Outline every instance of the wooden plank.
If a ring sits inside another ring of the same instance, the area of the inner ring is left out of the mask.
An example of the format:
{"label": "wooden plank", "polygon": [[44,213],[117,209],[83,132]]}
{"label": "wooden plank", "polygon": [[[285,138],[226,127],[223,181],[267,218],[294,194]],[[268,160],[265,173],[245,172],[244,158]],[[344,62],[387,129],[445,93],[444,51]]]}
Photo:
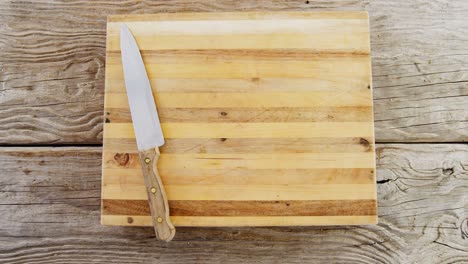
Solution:
{"label": "wooden plank", "polygon": [[[364,225],[370,223],[376,223],[378,218],[374,215],[370,216],[364,215],[359,216],[293,216],[289,217],[279,216],[270,216],[264,217],[260,216],[238,217],[232,216],[226,217],[194,216],[174,216],[172,221],[177,226],[182,227],[186,225],[192,227],[214,227],[218,226],[233,227],[238,227],[241,222],[245,223],[245,225],[256,227],[257,226],[264,226],[268,224],[276,226],[308,226],[312,223],[317,226],[334,225]],[[114,215],[105,215],[101,220],[103,225],[128,225],[129,217],[131,222],[145,227],[151,221],[148,216],[136,216]]]}
{"label": "wooden plank", "polygon": [[[238,201],[238,200],[247,201],[261,200],[272,201],[297,200],[355,200],[376,199],[375,186],[373,182],[372,184],[327,184],[321,185],[317,184],[313,185],[286,185],[282,186],[276,185],[207,185],[164,185],[168,200],[204,201],[209,200]],[[148,199],[145,187],[137,185],[105,184],[102,190],[102,199],[117,200],[143,200]],[[246,225],[243,223],[238,223],[238,225]]]}
{"label": "wooden plank", "polygon": [[[333,60],[327,59],[304,60],[288,61],[288,67],[284,67],[284,61],[251,61],[239,62],[233,61],[229,63],[221,61],[208,63],[204,61],[197,61],[192,63],[186,61],[182,55],[181,62],[175,66],[176,62],[171,61],[167,63],[162,62],[156,63],[149,62],[145,64],[149,78],[155,78],[155,76],[159,76],[163,78],[184,79],[240,79],[263,78],[300,78],[319,79],[323,76],[324,80],[334,78],[341,79],[351,79],[351,82],[356,81],[362,81],[362,78],[368,77],[370,73],[370,66],[368,62],[368,56],[363,58],[357,57],[340,58]],[[122,66],[110,64],[106,69],[108,79],[117,80],[123,80],[122,71]],[[180,56],[176,52],[174,55]]]}
{"label": "wooden plank", "polygon": [[[168,203],[171,209],[171,216],[235,216],[240,217],[245,216],[249,217],[256,216],[337,216],[351,216],[376,215],[376,200],[344,200],[314,201],[293,200],[275,201],[232,201],[228,202],[222,201],[193,201],[189,200],[183,201],[173,200]],[[148,204],[148,200],[103,200],[102,206],[104,215],[137,215],[146,216],[150,215],[150,210]],[[288,211],[285,213],[279,213],[282,211]]]}
{"label": "wooden plank", "polygon": [[[373,120],[372,106],[360,106],[358,107],[316,107],[312,108],[292,107],[256,108],[237,108],[233,107],[213,108],[158,108],[158,115],[161,122],[166,123],[177,122],[191,122],[212,123],[221,122],[234,123],[239,122],[243,123],[270,122],[344,122],[356,121],[359,122],[366,121],[368,122]],[[129,109],[115,108],[106,108],[105,113],[106,123],[127,123],[132,122]]]}
{"label": "wooden plank", "polygon": [[[331,107],[372,106],[371,94],[367,91],[363,92],[347,92],[339,93],[328,91],[330,92],[309,92],[297,93],[293,92],[275,93],[224,93],[220,94],[214,93],[163,93],[154,95],[155,100],[158,107],[165,108],[218,108],[222,107],[245,108],[283,107],[287,107],[291,108],[296,107]],[[112,108],[129,109],[127,94],[121,94],[110,94],[106,95],[106,99],[105,108]]]}
{"label": "wooden plank", "polygon": [[[374,152],[362,152],[360,153],[290,153],[286,154],[276,153],[258,153],[252,154],[248,153],[216,154],[203,153],[185,154],[161,154],[158,164],[162,170],[173,169],[222,169],[226,170],[239,168],[242,169],[251,169],[255,170],[260,169],[304,169],[327,168],[331,169],[350,168],[374,168]],[[129,161],[122,165],[119,160],[115,158],[117,153],[111,153],[104,151],[103,156],[103,169],[117,169],[140,168],[137,154],[128,154]]]}
{"label": "wooden plank", "polygon": [[[315,34],[308,36],[300,35],[300,33],[278,34],[273,34],[257,35],[252,33],[248,34],[237,34],[234,36],[222,36],[206,34],[207,35],[183,35],[184,31],[179,33],[183,34],[178,36],[170,35],[157,36],[161,42],[155,43],[150,32],[149,37],[142,36],[137,39],[142,50],[147,50],[153,48],[156,50],[179,49],[187,49],[191,50],[206,49],[214,49],[221,46],[225,49],[256,49],[260,48],[279,49],[284,49],[291,46],[295,49],[303,49],[307,48],[318,49],[324,49],[328,52],[332,52],[345,50],[352,53],[353,52],[361,53],[369,48],[369,42],[361,39],[368,34],[354,30],[349,30],[349,26],[342,31],[335,31],[333,35],[320,32],[315,32]],[[107,46],[109,47],[111,52],[120,50],[120,46],[118,38],[111,35],[107,42]],[[347,43],[343,43],[343,39],[334,35],[335,33],[344,35],[345,39],[351,41],[360,40],[350,48]],[[134,25],[130,24],[129,27],[135,26],[147,27],[145,24],[138,24]],[[193,23],[195,24],[189,27],[197,27],[197,23]],[[270,23],[275,21],[264,21]],[[271,41],[272,37],[276,41]],[[291,27],[295,24],[289,24]],[[141,32],[143,35],[147,32]],[[155,35],[160,32],[154,32]],[[352,25],[356,24],[347,22]],[[343,26],[339,24],[335,26]],[[217,23],[217,21],[212,22]]]}
{"label": "wooden plank", "polygon": [[169,5],[162,1],[143,2],[131,1],[126,4],[118,3],[93,3],[92,8],[87,1],[76,3],[41,1],[25,2],[1,1],[0,6],[0,21],[4,26],[0,30],[3,35],[0,79],[2,83],[0,111],[0,144],[7,144],[97,144],[102,142],[102,116],[104,75],[106,14],[135,13],[158,13],[165,12],[250,11],[269,10],[274,11],[335,10],[370,10],[370,15],[376,126],[376,141],[432,142],[443,141],[447,142],[466,141],[468,136],[465,128],[467,91],[465,78],[468,62],[465,49],[467,2],[462,0],[450,1],[437,1],[430,5],[421,0],[409,2],[367,1],[294,1],[290,2],[278,1],[261,2],[245,0],[243,1],[192,1]]}
{"label": "wooden plank", "polygon": [[[304,123],[295,123],[291,122],[289,123],[162,123],[161,125],[165,138],[262,138],[307,138],[322,137],[326,135],[331,138],[356,137],[373,137],[373,123],[369,122],[342,122],[338,123],[334,122]],[[135,137],[132,123],[104,123],[105,128],[104,137],[112,139],[126,139]]]}
{"label": "wooden plank", "polygon": [[[347,262],[354,260],[366,263],[437,263],[447,261],[463,263],[468,261],[466,241],[467,228],[466,223],[467,199],[463,199],[468,191],[466,183],[468,178],[467,163],[468,146],[464,144],[419,144],[413,145],[391,144],[378,144],[377,149],[377,174],[379,205],[379,226],[268,227],[256,228],[239,227],[223,228],[178,228],[177,237],[169,244],[163,244],[152,237],[153,228],[147,227],[106,227],[100,225],[100,197],[101,147],[21,148],[0,148],[0,166],[2,170],[0,177],[0,223],[0,262],[15,263],[37,263],[89,261],[100,262],[143,262],[154,259],[161,263],[182,263],[202,261],[206,263],[217,263],[228,258],[234,262],[270,263],[276,259],[290,263],[317,262]],[[112,220],[140,226],[146,218],[121,215]],[[300,218],[296,220],[293,224],[299,224]],[[333,219],[339,223],[341,217]],[[264,250],[274,248],[278,250]]]}
{"label": "wooden plank", "polygon": [[468,58],[465,45],[465,37],[468,33],[468,28],[464,27],[468,13],[468,2],[462,0],[452,1],[437,1],[427,6],[425,1],[404,1],[390,2],[383,0],[377,0],[370,5],[371,32],[374,98],[376,129],[376,138],[382,142],[464,142],[468,140],[467,126],[468,106],[466,102],[468,94],[468,82],[466,78]]}
{"label": "wooden plank", "polygon": [[[230,138],[202,139],[185,138],[169,139],[165,139],[165,144],[160,148],[162,153],[223,153],[227,154],[232,153],[265,153],[274,149],[281,153],[342,153],[369,152],[375,150],[371,139],[366,137],[358,137],[330,138],[316,137],[314,138],[302,138],[298,139],[284,138],[277,138],[273,139],[269,138]],[[113,158],[118,161],[120,156],[129,158],[128,154],[137,153],[136,141],[132,138],[128,139],[116,139],[108,138],[103,141],[106,146],[106,151],[110,152],[121,153]]]}
{"label": "wooden plank", "polygon": [[[151,14],[146,14],[142,22],[138,16],[133,16],[134,20],[132,22],[127,16],[124,22],[135,35],[150,36],[193,35],[193,36],[216,35],[224,35],[227,30],[234,35],[260,35],[275,34],[279,31],[283,31],[287,34],[296,34],[300,35],[311,32],[315,34],[332,31],[336,31],[338,35],[352,33],[361,33],[367,31],[367,13],[351,14],[352,19],[346,15],[353,12],[345,12],[343,17],[341,12],[336,12],[335,15],[320,13],[288,16],[288,12],[284,12],[280,14],[262,14],[262,12],[246,12],[242,14],[232,13],[227,12],[222,14],[218,19],[213,13],[207,17],[199,13],[187,13],[183,14],[185,20],[178,20],[178,13],[173,18],[167,19],[168,15],[162,18],[157,13],[151,21]],[[118,20],[119,16],[115,17],[110,16],[108,20],[109,27],[107,29],[111,37],[115,37],[119,35],[121,23],[123,22]],[[252,20],[258,20],[257,27],[252,27]],[[155,21],[157,26],[151,28]],[[340,45],[340,43],[336,43],[333,45]],[[276,18],[281,15],[281,19]],[[320,39],[316,41],[320,44]],[[278,21],[282,23],[275,23]]]}
{"label": "wooden plank", "polygon": [[[303,91],[328,91],[332,86],[335,91],[361,91],[370,89],[369,83],[351,76],[347,79],[336,79],[333,75],[323,74],[314,79],[310,78],[291,79],[277,78],[262,78],[254,77],[247,79],[200,79],[194,78],[178,79],[156,78],[150,78],[150,82],[153,92],[163,93],[164,92],[183,92],[188,93],[192,92],[211,93],[223,93],[234,92],[238,93],[245,92],[282,92],[288,89],[294,88],[294,91],[300,92]],[[126,92],[123,82],[119,79],[106,81],[106,89],[107,93],[122,93]],[[308,53],[302,52],[305,57]],[[143,51],[143,57],[146,58],[145,53]],[[197,55],[202,51],[196,51]],[[261,51],[254,51],[258,54]]]}
{"label": "wooden plank", "polygon": [[[369,52],[369,42],[367,37],[368,29],[368,20],[366,14],[355,15],[351,20],[337,12],[335,17],[328,15],[322,17],[318,14],[306,16],[302,19],[291,16],[288,20],[285,12],[282,21],[274,18],[266,19],[257,17],[268,16],[253,12],[245,15],[245,19],[236,19],[243,15],[226,13],[216,20],[211,17],[207,19],[202,15],[197,14],[190,20],[178,20],[174,18],[163,20],[156,19],[152,21],[129,21],[127,18],[125,23],[136,36],[140,49],[145,50],[190,49],[218,49],[222,47],[226,49],[290,49],[303,48],[319,50],[338,51]],[[119,33],[121,22],[115,18],[111,18],[108,23],[108,37],[107,41],[108,51],[120,51],[119,38]],[[256,20],[256,26],[252,28],[252,20]],[[154,42],[153,36],[158,36],[158,41]],[[225,36],[226,30],[232,34]],[[186,17],[191,15],[185,13]]]}
{"label": "wooden plank", "polygon": [[[269,20],[273,19],[280,20],[290,19],[291,17],[297,19],[334,19],[337,17],[328,11],[319,11],[312,13],[293,13],[281,11],[279,11],[269,13],[257,12],[242,13],[236,12],[223,12],[220,14],[215,14],[201,15],[198,13],[185,13],[169,14],[165,13],[147,14],[132,14],[110,15],[108,18],[108,22],[127,22],[135,21],[135,17],[142,21],[152,21],[156,20],[171,21],[186,21],[203,19],[210,21],[222,19],[237,20],[249,20],[254,19]],[[368,14],[347,11],[340,11],[340,17],[344,19],[366,19]],[[342,6],[341,5],[342,10],[347,9]],[[339,4],[337,3],[333,3],[332,5]],[[358,3],[354,3],[351,6],[356,4]],[[321,8],[315,7],[315,8],[319,9]]]}
{"label": "wooden plank", "polygon": [[[218,20],[221,18],[228,18],[232,20],[243,20],[260,19],[264,20],[277,19],[281,20],[293,18],[298,19],[336,19],[336,15],[329,12],[299,13],[293,13],[286,11],[278,11],[273,13],[253,12],[244,13],[234,12],[223,12],[219,15],[215,14],[201,15],[198,13],[179,13],[174,16],[173,14],[162,13],[156,14],[143,14],[143,16],[136,14],[110,15],[107,19],[108,22],[129,22],[137,20],[142,21],[152,21],[156,20],[173,21],[171,20],[180,21],[200,20],[200,17],[210,21],[214,20]],[[356,12],[336,11],[334,12],[339,13],[339,17],[343,19],[363,19],[367,18],[367,14],[364,12]]]}
{"label": "wooden plank", "polygon": [[[258,170],[240,169],[235,170],[227,169],[215,169],[173,168],[171,169],[160,169],[159,172],[164,183],[168,185],[219,185],[223,184],[228,185],[287,185],[322,184],[371,184],[375,182],[373,169],[354,168],[338,169],[265,169]],[[130,184],[133,186],[144,186],[142,173],[140,168],[128,169],[114,169],[104,168],[103,171],[104,176],[103,185]]]}

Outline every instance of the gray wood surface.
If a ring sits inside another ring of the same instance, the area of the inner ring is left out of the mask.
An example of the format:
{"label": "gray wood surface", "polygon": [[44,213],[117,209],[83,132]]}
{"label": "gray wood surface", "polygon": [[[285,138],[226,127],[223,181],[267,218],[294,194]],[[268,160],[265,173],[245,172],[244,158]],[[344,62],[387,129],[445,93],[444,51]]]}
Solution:
{"label": "gray wood surface", "polygon": [[194,263],[422,263],[468,263],[468,146],[460,144],[416,144],[378,144],[377,151],[379,210],[380,223],[376,226],[346,227],[221,228],[178,228],[176,237],[169,243],[157,241],[154,236],[152,227],[106,227],[99,224],[100,199],[101,149],[97,147],[51,147],[0,148],[0,166],[5,177],[0,177],[0,262],[5,263]]}
{"label": "gray wood surface", "polygon": [[468,53],[466,53],[468,1],[462,0],[409,1],[403,0],[389,1],[385,0],[281,1],[216,1],[212,0],[200,1],[44,1],[0,1],[0,49],[2,53],[0,62],[0,144],[99,144],[102,140],[102,120],[105,56],[105,31],[107,14],[130,13],[224,11],[282,10],[369,10],[370,16],[375,106],[376,138],[378,142],[451,142],[468,141],[467,127],[468,107],[466,103],[468,92]]}
{"label": "gray wood surface", "polygon": [[[462,0],[400,0],[260,1],[248,0],[100,1],[64,1],[56,0],[22,1],[0,0],[0,146],[0,263],[307,263],[468,263],[468,145],[464,144],[468,137],[468,19],[468,1]],[[380,223],[376,226],[346,227],[218,228],[179,228],[176,238],[169,244],[155,240],[152,228],[104,227],[99,224],[100,205],[102,121],[105,60],[105,27],[107,14],[169,12],[233,11],[251,11],[256,10],[367,10],[370,14],[376,132],[377,142],[402,144],[377,144],[377,169]]]}

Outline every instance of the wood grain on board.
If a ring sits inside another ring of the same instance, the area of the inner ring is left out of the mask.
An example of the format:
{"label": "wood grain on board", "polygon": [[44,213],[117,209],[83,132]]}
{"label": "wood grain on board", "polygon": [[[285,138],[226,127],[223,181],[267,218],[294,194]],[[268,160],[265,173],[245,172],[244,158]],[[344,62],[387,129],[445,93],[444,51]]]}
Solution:
{"label": "wood grain on board", "polygon": [[[172,117],[162,114],[162,129],[167,142],[161,150],[158,166],[171,209],[171,220],[177,226],[251,226],[351,224],[371,224],[377,221],[371,79],[368,17],[366,12],[269,12],[166,14],[110,16],[108,20],[106,75],[104,141],[103,150],[102,223],[106,225],[150,225],[147,197],[135,148],[135,139],[122,72],[119,43],[121,23],[125,23],[135,36],[151,81],[157,107],[163,113],[170,113]],[[232,110],[234,117],[227,122]],[[261,146],[256,152],[249,150]],[[295,146],[288,148],[288,142]]]}
{"label": "wood grain on board", "polygon": [[[0,148],[0,166],[5,177],[0,177],[0,223],[0,263],[52,263],[56,262],[139,263],[151,262],[166,263],[276,263],[315,263],[319,262],[336,263],[350,262],[373,263],[468,263],[468,184],[468,146],[463,144],[377,144],[377,179],[379,211],[379,224],[363,226],[277,227],[226,227],[222,228],[178,227],[176,237],[169,244],[155,240],[152,227],[135,227],[103,226],[99,224],[101,205],[100,195],[102,149],[98,147],[68,147],[54,148],[44,147]],[[201,206],[210,204],[210,213],[215,215],[227,204],[206,202],[196,204],[171,204],[184,215],[197,213]],[[119,214],[145,215],[147,208],[143,201],[129,208],[124,200],[114,200],[114,210],[121,210]],[[324,213],[323,209],[311,207],[307,203],[282,201],[274,205],[279,208],[288,206],[301,212],[306,205],[309,214]],[[327,202],[327,215],[333,215],[342,211],[350,212],[348,207]],[[242,203],[244,214],[251,214],[249,204]],[[122,221],[140,222],[139,216]],[[270,202],[255,204],[255,208],[261,208]],[[263,214],[272,212],[264,209]],[[199,206],[194,209],[185,206]]]}

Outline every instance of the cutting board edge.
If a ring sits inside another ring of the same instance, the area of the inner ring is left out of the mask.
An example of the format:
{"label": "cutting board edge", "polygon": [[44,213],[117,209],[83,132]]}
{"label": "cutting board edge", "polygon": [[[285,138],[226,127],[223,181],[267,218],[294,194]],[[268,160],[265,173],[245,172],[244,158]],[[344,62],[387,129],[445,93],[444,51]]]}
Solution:
{"label": "cutting board edge", "polygon": [[257,11],[235,12],[185,12],[173,13],[167,12],[148,14],[111,14],[107,16],[107,23],[117,22],[140,21],[163,20],[211,20],[220,19],[219,15],[223,15],[222,19],[249,19],[272,18],[279,19],[283,18],[287,19],[291,18],[291,16],[299,18],[304,17],[311,18],[316,17],[321,19],[334,16],[338,14],[347,18],[360,19],[369,19],[369,11],[360,11],[356,10],[357,11],[278,11]]}
{"label": "cutting board edge", "polygon": [[[201,12],[199,13],[181,13],[177,14],[171,13],[166,13],[142,15],[112,15],[108,16],[108,22],[142,21],[155,20],[155,18],[167,20],[171,16],[175,20],[184,19],[189,20],[202,19],[202,16],[210,16],[204,20],[210,20],[219,19],[214,17],[220,14],[226,15],[220,19],[229,19],[227,16],[233,16],[232,19],[242,19],[262,19],[257,16],[264,12],[234,12],[212,13]],[[331,225],[355,225],[352,220],[342,224],[334,222],[320,223],[318,222],[314,224],[299,221],[295,223],[280,221],[270,225],[265,223],[253,224],[241,224],[235,221],[230,223],[223,222],[218,224],[210,225],[209,222],[185,222],[180,220],[174,224],[177,226],[211,226],[215,227],[224,226],[232,226],[236,227],[249,226],[289,226],[293,225],[302,226]],[[354,16],[368,21],[368,12],[364,11],[330,11],[318,12],[314,11],[302,12],[297,12],[283,11],[281,12],[271,12],[276,16],[299,16],[309,15],[316,16],[321,18],[335,16],[339,13],[342,15],[349,15],[351,19]],[[106,219],[110,215],[103,215],[101,210],[101,225],[145,226],[150,226],[151,222],[139,222],[138,217],[132,216],[117,216],[124,220],[122,224],[110,223]],[[359,225],[378,224],[378,215],[367,216],[370,220],[359,224]],[[375,146],[375,133],[373,127],[372,138]],[[331,216],[319,216],[323,219],[326,218],[331,220]],[[349,218],[355,218],[360,216],[345,216]],[[375,177],[375,164],[374,166],[374,179]],[[268,18],[273,20],[273,16]],[[143,216],[143,218],[148,218],[148,216]],[[107,70],[106,72],[106,81],[107,79]],[[142,20],[134,20],[136,19],[144,19]],[[279,17],[274,17],[275,20]],[[376,184],[374,189],[377,189]],[[369,35],[368,40],[370,44]],[[105,161],[103,156],[103,163]],[[133,218],[131,220],[127,217]],[[290,219],[290,217],[284,217]],[[375,149],[374,156],[375,158]]]}

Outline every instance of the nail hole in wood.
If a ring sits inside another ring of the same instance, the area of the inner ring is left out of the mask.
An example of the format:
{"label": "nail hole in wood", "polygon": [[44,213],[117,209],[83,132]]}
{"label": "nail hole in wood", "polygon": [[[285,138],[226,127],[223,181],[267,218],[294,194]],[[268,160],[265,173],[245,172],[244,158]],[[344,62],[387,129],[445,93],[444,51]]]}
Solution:
{"label": "nail hole in wood", "polygon": [[460,227],[460,228],[462,235],[461,234],[462,239],[464,239],[468,238],[468,218],[466,218],[461,222]]}
{"label": "nail hole in wood", "polygon": [[454,169],[452,168],[446,168],[442,170],[442,173],[445,175],[452,175],[454,173]]}
{"label": "nail hole in wood", "polygon": [[377,181],[377,184],[383,184],[387,183],[391,181],[391,179],[383,179],[385,180],[381,180]]}

